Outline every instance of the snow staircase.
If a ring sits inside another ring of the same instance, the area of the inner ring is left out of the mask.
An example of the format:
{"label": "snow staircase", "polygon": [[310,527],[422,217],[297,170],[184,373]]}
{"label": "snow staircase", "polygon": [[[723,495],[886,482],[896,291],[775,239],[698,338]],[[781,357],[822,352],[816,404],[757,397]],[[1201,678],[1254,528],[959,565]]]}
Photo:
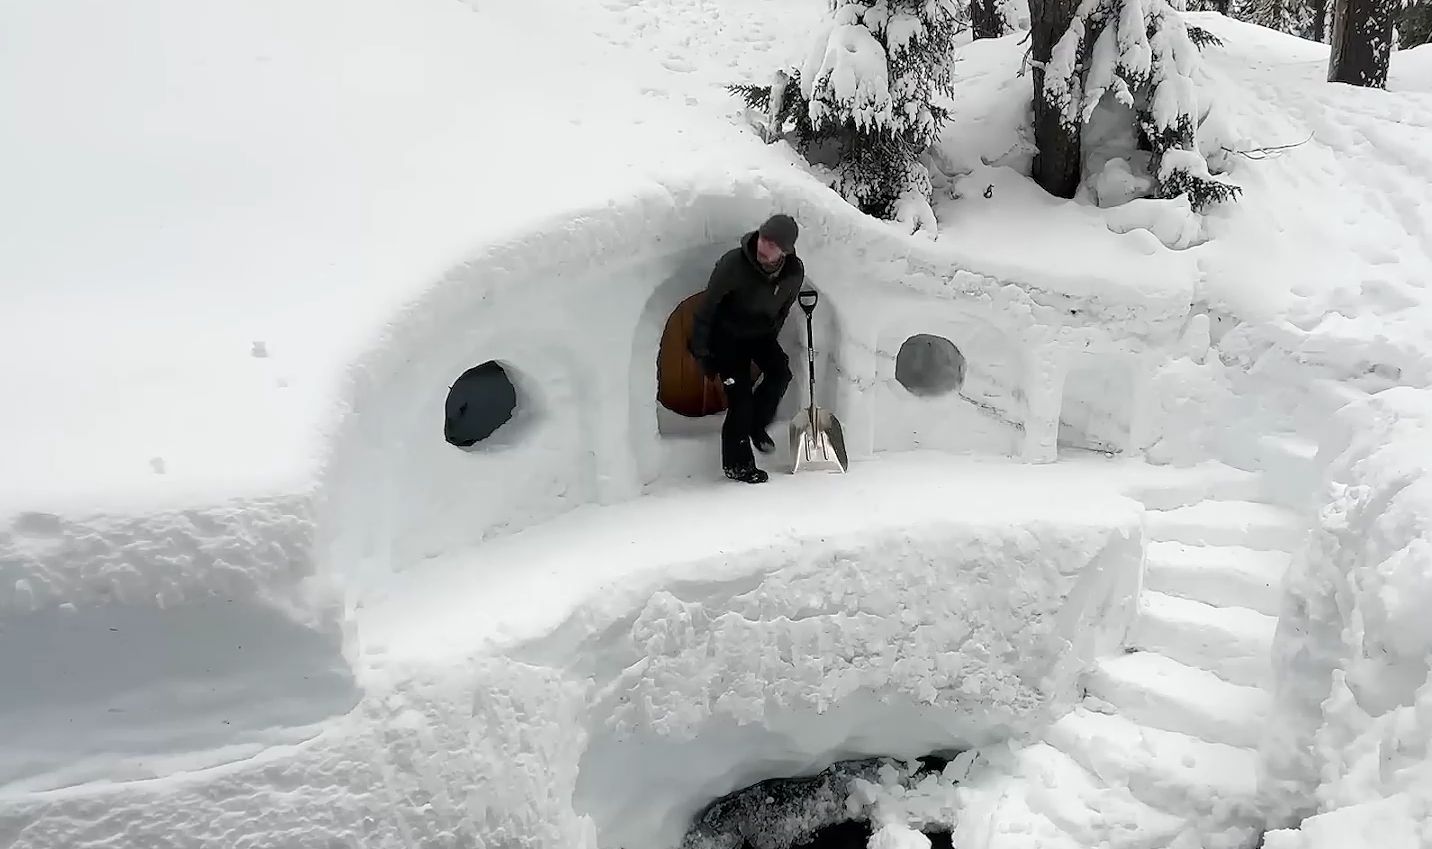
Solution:
{"label": "snow staircase", "polygon": [[1268,674],[1282,579],[1304,530],[1293,512],[1246,498],[1258,496],[1244,486],[1179,506],[1153,497],[1146,524],[1145,572],[1136,621],[1128,634],[1124,654],[1100,659],[1084,678],[1084,703],[1054,723],[1043,742],[1015,753],[1018,805],[1037,817],[1039,837],[1014,827],[991,829],[988,849],[1010,849],[1030,845],[1118,849],[1247,849],[1255,844],[1259,820],[1256,806],[1257,746],[1269,712]]}

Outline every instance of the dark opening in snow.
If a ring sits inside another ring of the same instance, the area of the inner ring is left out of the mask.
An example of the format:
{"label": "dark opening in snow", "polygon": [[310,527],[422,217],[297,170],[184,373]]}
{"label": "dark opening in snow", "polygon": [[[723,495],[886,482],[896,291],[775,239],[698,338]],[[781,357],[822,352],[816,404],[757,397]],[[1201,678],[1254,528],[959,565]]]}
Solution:
{"label": "dark opening in snow", "polygon": [[895,375],[898,382],[913,394],[920,396],[934,396],[956,391],[961,387],[965,376],[966,364],[964,356],[951,341],[942,337],[926,334],[917,334],[906,340],[897,353]]}
{"label": "dark opening in snow", "polygon": [[460,447],[469,447],[489,437],[513,418],[517,403],[516,390],[505,369],[495,361],[489,361],[466,371],[452,384],[445,405],[444,437],[448,443]]}
{"label": "dark opening in snow", "polygon": [[[683,840],[681,849],[865,849],[873,833],[867,810],[851,802],[859,784],[897,786],[907,791],[926,780],[958,781],[944,770],[952,762],[942,755],[929,755],[912,765],[887,758],[870,758],[838,762],[816,775],[767,779],[713,801],[697,814]],[[951,848],[951,833],[947,825],[927,822],[921,826],[933,849]],[[960,756],[966,770],[975,752]]]}
{"label": "dark opening in snow", "polygon": [[849,821],[830,825],[818,829],[808,842],[797,844],[796,849],[865,849],[872,834],[872,829],[869,821]]}
{"label": "dark opening in snow", "polygon": [[[873,830],[869,820],[854,820],[826,826],[818,829],[809,841],[798,845],[793,849],[867,849]],[[953,849],[952,830],[937,828],[923,832],[930,842],[931,849]]]}

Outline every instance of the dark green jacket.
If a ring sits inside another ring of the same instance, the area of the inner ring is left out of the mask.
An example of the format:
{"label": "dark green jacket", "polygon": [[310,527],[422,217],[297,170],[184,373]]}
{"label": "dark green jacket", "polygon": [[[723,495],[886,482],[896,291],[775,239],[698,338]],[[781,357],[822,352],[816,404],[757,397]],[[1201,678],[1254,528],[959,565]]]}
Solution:
{"label": "dark green jacket", "polygon": [[804,265],[796,255],[788,255],[774,277],[763,270],[755,253],[757,233],[753,231],[742,238],[741,245],[722,256],[713,269],[706,291],[706,297],[695,315],[690,350],[700,360],[728,346],[778,334],[804,282]]}

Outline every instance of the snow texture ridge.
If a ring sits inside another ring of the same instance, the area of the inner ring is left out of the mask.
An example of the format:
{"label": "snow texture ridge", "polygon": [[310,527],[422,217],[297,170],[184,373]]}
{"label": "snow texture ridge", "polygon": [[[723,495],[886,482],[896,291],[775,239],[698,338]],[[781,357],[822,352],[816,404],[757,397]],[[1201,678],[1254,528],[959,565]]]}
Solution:
{"label": "snow texture ridge", "polygon": [[67,516],[36,512],[15,513],[0,531],[0,615],[30,613],[66,605],[88,608],[104,604],[172,606],[217,595],[230,599],[255,599],[278,607],[291,606],[296,619],[306,617],[298,590],[311,581],[314,526],[304,498],[276,498],[138,516],[96,515],[80,521]]}
{"label": "snow texture ridge", "polygon": [[[803,543],[788,567],[771,570],[769,555],[741,559],[767,575],[749,588],[723,579],[715,599],[657,591],[637,610],[584,615],[575,633],[592,635],[559,655],[581,660],[575,670],[594,675],[593,744],[584,761],[578,800],[594,815],[604,844],[657,847],[678,836],[692,812],[685,800],[715,797],[757,779],[779,762],[776,752],[791,749],[878,751],[909,757],[943,746],[976,746],[1034,730],[1072,703],[1074,677],[1091,654],[1117,641],[1118,617],[1090,631],[1099,611],[1119,608],[1118,582],[1137,548],[1103,533],[1032,525],[1010,536],[988,526],[932,525],[887,536],[867,534],[861,542]],[[672,774],[668,761],[687,762],[694,757],[706,765],[700,774]],[[532,660],[553,654],[557,648],[538,644],[514,654]],[[1015,589],[994,591],[993,571],[1012,579]],[[1059,549],[1064,566],[1040,554]],[[692,571],[710,574],[715,562]]]}

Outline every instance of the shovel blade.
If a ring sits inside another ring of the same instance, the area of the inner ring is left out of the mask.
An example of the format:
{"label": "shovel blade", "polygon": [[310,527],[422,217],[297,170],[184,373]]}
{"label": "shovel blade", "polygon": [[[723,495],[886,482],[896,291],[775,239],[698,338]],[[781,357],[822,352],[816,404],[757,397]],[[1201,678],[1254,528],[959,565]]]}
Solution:
{"label": "shovel blade", "polygon": [[[838,420],[830,413],[817,407],[813,414],[808,407],[791,422],[790,430],[793,462],[792,473],[807,471],[846,472],[848,468],[848,457],[842,428]],[[814,417],[814,429],[811,425]]]}

